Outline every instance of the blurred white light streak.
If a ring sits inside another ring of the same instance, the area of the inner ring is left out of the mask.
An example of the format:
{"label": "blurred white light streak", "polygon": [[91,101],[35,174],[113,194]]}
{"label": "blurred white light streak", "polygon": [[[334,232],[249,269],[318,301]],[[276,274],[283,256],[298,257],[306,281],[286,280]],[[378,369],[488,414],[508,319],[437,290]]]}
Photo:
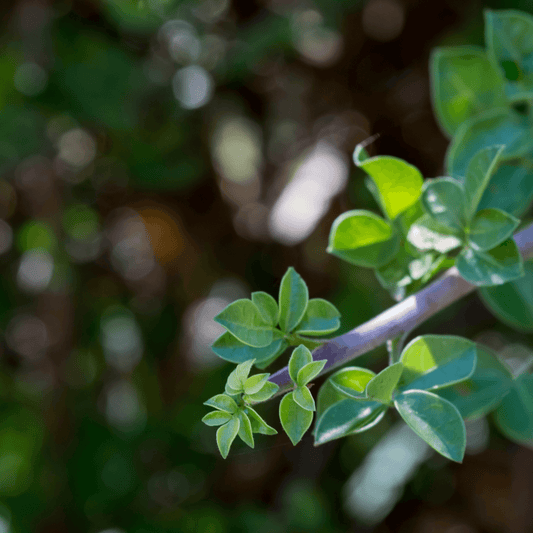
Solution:
{"label": "blurred white light streak", "polygon": [[401,496],[404,486],[412,477],[420,465],[430,456],[432,452],[428,445],[405,424],[401,422],[389,431],[378,443],[367,456],[362,465],[352,475],[343,489],[345,510],[350,515],[368,524],[375,524],[381,521],[387,516]]}
{"label": "blurred white light streak", "polygon": [[312,232],[329,207],[331,199],[345,188],[348,176],[348,157],[326,141],[320,141],[306,156],[295,172],[292,179],[285,188],[273,208],[270,216],[269,227],[272,237],[286,245],[295,245],[306,239]]}

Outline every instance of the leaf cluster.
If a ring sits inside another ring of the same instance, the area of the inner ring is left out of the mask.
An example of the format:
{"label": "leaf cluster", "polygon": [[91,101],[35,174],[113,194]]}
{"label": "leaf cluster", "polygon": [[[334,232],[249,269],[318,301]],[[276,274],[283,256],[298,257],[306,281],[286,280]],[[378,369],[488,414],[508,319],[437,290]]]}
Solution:
{"label": "leaf cluster", "polygon": [[340,326],[340,312],[329,302],[320,298],[310,299],[307,284],[294,268],[290,267],[281,280],[278,302],[266,292],[253,292],[250,299],[239,299],[228,306],[213,319],[228,330],[213,343],[212,348],[216,355],[229,362],[240,363],[253,359],[258,368],[264,368],[273,362],[290,346],[304,344],[313,349],[322,343],[309,337],[318,337],[334,333]]}

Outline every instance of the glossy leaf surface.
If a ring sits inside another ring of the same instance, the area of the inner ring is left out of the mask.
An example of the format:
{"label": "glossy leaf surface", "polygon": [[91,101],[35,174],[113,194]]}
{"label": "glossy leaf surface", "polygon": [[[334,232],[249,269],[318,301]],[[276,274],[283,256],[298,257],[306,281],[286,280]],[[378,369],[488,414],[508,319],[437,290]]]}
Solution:
{"label": "glossy leaf surface", "polygon": [[469,247],[465,247],[456,259],[456,265],[462,277],[471,283],[478,286],[483,286],[500,285],[519,278],[524,275],[523,261],[519,251],[513,238],[507,240],[490,250],[486,251],[479,251]]}
{"label": "glossy leaf surface", "polygon": [[381,403],[366,399],[354,399],[350,398],[341,401],[330,406],[317,421],[315,432],[315,445],[323,444],[332,440],[369,429],[381,420],[387,408]]}
{"label": "glossy leaf surface", "polygon": [[458,410],[453,404],[433,393],[419,390],[410,390],[398,396],[395,401],[395,406],[401,416],[411,429],[434,449],[442,455],[453,461],[462,462],[466,445],[466,432],[464,423]]}
{"label": "glossy leaf surface", "polygon": [[468,241],[471,247],[477,250],[484,251],[490,250],[500,244],[511,236],[520,223],[519,219],[498,209],[484,209],[476,213],[471,223],[468,234]]}
{"label": "glossy leaf surface", "polygon": [[473,374],[476,364],[476,344],[462,337],[447,335],[425,335],[413,339],[404,349],[400,359],[404,366],[400,384],[403,389],[433,389],[451,385],[466,379]]}
{"label": "glossy leaf surface", "polygon": [[251,300],[256,306],[267,323],[268,323],[272,326],[276,326],[278,322],[279,318],[279,310],[278,305],[276,301],[272,296],[265,292],[254,292],[251,296]]}
{"label": "glossy leaf surface", "polygon": [[304,314],[308,304],[309,297],[307,285],[301,276],[291,266],[282,278],[279,294],[279,324],[282,330],[287,333],[292,331],[298,325]]}
{"label": "glossy leaf surface", "polygon": [[311,299],[301,320],[296,329],[296,333],[304,335],[315,335],[313,336],[326,335],[332,333],[340,327],[340,314],[334,305],[327,301],[322,299]]}
{"label": "glossy leaf surface", "polygon": [[417,168],[403,160],[395,157],[380,156],[362,159],[360,145],[354,152],[354,163],[368,173],[375,184],[379,197],[379,203],[389,220],[394,220],[397,216],[415,203],[419,198],[423,181],[423,177]]}
{"label": "glossy leaf surface", "polygon": [[313,419],[313,412],[303,408],[294,401],[292,393],[288,393],[283,398],[280,403],[279,411],[280,419],[283,428],[294,445],[298,443],[309,428]]}
{"label": "glossy leaf surface", "polygon": [[279,332],[275,332],[269,323],[265,321],[258,309],[250,300],[244,299],[240,299],[227,306],[222,312],[215,316],[214,320],[223,326],[243,343],[256,347],[265,347],[272,343],[275,339],[280,337]]}
{"label": "glossy leaf surface", "polygon": [[408,241],[420,250],[434,250],[440,253],[446,253],[460,246],[462,243],[460,232],[452,230],[440,224],[429,214],[425,214],[412,225],[407,236]]}
{"label": "glossy leaf surface", "polygon": [[296,382],[299,386],[305,385],[317,376],[318,376],[324,367],[328,360],[321,360],[319,361],[314,361],[307,364],[298,371]]}
{"label": "glossy leaf surface", "polygon": [[334,373],[328,380],[329,383],[340,392],[352,397],[357,398],[364,396],[364,392],[368,383],[375,375],[375,373],[367,369],[356,367],[346,367]]}
{"label": "glossy leaf surface", "polygon": [[399,236],[392,226],[380,217],[368,211],[360,210],[353,210],[340,215],[334,222],[330,230],[328,252],[355,265],[372,268],[376,268],[388,263],[397,252],[400,244]]}
{"label": "glossy leaf surface", "polygon": [[440,178],[427,181],[424,185],[422,195],[422,202],[426,211],[438,224],[456,232],[461,233],[466,224],[466,208],[464,203],[465,193],[460,183],[451,178]]}
{"label": "glossy leaf surface", "polygon": [[289,374],[294,383],[297,383],[298,372],[305,366],[313,361],[312,355],[309,349],[304,346],[305,345],[301,345],[294,349],[291,355],[288,366]]}
{"label": "glossy leaf surface", "polygon": [[296,403],[301,407],[309,411],[315,411],[315,401],[308,388],[304,386],[298,387],[293,391],[293,398]]}
{"label": "glossy leaf surface", "polygon": [[387,367],[379,373],[367,384],[366,391],[366,396],[370,399],[378,401],[387,404],[391,401],[393,392],[399,382],[403,369],[403,365],[401,361]]}
{"label": "glossy leaf surface", "polygon": [[212,348],[213,352],[221,358],[227,361],[238,364],[247,361],[251,359],[255,359],[256,363],[260,363],[269,359],[281,350],[288,347],[287,342],[283,339],[277,339],[265,347],[258,348],[250,346],[242,342],[229,332],[225,332],[213,343]]}

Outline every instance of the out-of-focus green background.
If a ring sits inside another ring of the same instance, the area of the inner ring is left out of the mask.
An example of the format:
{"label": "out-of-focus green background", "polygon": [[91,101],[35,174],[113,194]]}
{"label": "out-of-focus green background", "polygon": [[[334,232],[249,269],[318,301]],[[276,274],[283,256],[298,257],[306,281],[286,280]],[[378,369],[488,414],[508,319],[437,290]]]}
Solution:
{"label": "out-of-focus green background", "polygon": [[[314,448],[310,434],[294,449],[285,435],[258,438],[254,451],[236,442],[227,461],[221,459],[215,446],[215,431],[199,422],[207,410],[201,403],[221,390],[231,366],[217,359],[208,347],[222,331],[211,319],[230,302],[259,289],[275,295],[287,266],[294,265],[310,286],[311,297],[328,297],[342,311],[344,332],[395,303],[366,270],[345,265],[325,253],[330,224],[340,212],[353,208],[377,208],[349,158],[355,145],[375,133],[382,134],[370,150],[405,158],[429,177],[440,175],[447,142],[432,117],[428,71],[428,55],[434,45],[483,44],[483,7],[533,9],[532,1],[503,2],[400,0],[19,0],[1,2],[0,110],[0,532],[213,533],[360,532],[519,533],[533,529],[533,452],[504,440],[486,419],[470,425],[468,455],[461,467],[431,453],[391,415],[370,432]],[[499,325],[474,295],[435,318],[418,332],[465,334],[504,352],[531,349],[531,338]],[[377,370],[386,362],[381,349],[359,360]],[[279,429],[276,400],[261,408],[266,420]]]}

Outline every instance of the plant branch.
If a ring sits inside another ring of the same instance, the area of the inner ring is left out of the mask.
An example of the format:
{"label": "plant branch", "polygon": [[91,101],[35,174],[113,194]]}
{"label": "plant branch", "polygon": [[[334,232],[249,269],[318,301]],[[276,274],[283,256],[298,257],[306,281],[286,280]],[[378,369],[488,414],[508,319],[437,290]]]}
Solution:
{"label": "plant branch", "polygon": [[[401,335],[406,335],[438,312],[475,290],[476,286],[472,285],[460,276],[455,266],[448,270],[438,279],[426,287],[380,314],[367,322],[340,336],[330,340],[313,352],[313,360],[328,360],[321,375],[343,365],[349,361]],[[533,255],[533,224],[513,236],[525,260]],[[272,375],[269,380],[279,386],[279,390],[275,396],[286,392],[293,386],[286,366]]]}

